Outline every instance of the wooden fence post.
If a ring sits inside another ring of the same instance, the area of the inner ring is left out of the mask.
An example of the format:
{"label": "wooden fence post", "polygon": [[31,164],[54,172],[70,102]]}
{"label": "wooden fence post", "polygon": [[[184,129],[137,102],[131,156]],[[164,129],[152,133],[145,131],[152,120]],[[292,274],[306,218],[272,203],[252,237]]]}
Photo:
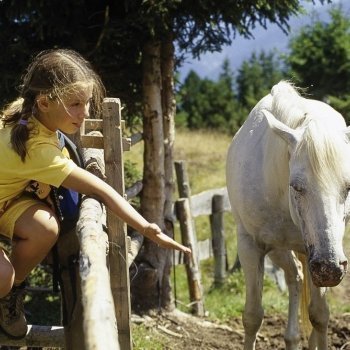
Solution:
{"label": "wooden fence post", "polygon": [[193,313],[199,316],[204,316],[204,310],[203,295],[198,255],[197,241],[193,232],[192,219],[190,212],[189,198],[180,198],[176,203],[176,210],[180,225],[182,240],[183,244],[190,247],[192,250],[192,256],[190,261],[186,261],[187,258],[185,256],[185,263],[190,295],[190,300],[192,304],[192,309]]}
{"label": "wooden fence post", "polygon": [[181,160],[180,161],[176,161],[174,162],[176,174],[178,189],[180,199],[181,198],[189,198],[190,200],[191,195],[191,191],[187,172],[186,168],[186,164],[185,161]]}
{"label": "wooden fence post", "polygon": [[[198,245],[194,220],[191,213],[191,191],[186,166],[186,162],[182,160],[174,162],[178,189],[180,199],[176,205],[179,206],[179,211],[177,209],[177,216],[180,222],[180,226],[183,244],[187,246],[187,242],[192,250],[192,265],[185,262],[190,294],[190,300],[195,303],[192,309],[195,314],[202,316],[204,315],[204,299],[201,278]],[[182,199],[187,199],[187,201],[182,202]]]}
{"label": "wooden fence post", "polygon": [[222,195],[214,195],[212,199],[212,213],[210,216],[210,221],[212,237],[212,243],[214,258],[215,267],[214,268],[214,284],[221,284],[224,282],[226,273],[226,252],[225,245],[224,228],[223,221],[224,203],[224,199]]}
{"label": "wooden fence post", "polygon": [[[128,264],[127,260],[126,227],[125,223],[107,209],[107,220],[108,234],[110,243],[109,252],[109,258],[111,287],[114,303],[118,329],[120,349],[125,350],[132,349],[130,317],[131,316],[129,274]],[[106,171],[107,182],[124,197],[124,177],[123,154],[123,145],[120,100],[116,98],[105,98],[103,104],[103,138],[109,142],[104,142],[105,172]]]}
{"label": "wooden fence post", "polygon": [[79,266],[81,280],[83,311],[83,323],[85,346],[85,350],[103,350],[108,348],[116,350],[120,350],[118,339],[118,332],[112,294],[109,288],[110,282],[110,277],[106,262],[106,258],[108,249],[108,238],[106,234],[103,230],[102,220],[103,214],[103,209],[100,203],[95,199],[84,197],[81,206],[81,210],[79,220],[77,226],[77,233],[79,238],[81,249],[80,253]]}

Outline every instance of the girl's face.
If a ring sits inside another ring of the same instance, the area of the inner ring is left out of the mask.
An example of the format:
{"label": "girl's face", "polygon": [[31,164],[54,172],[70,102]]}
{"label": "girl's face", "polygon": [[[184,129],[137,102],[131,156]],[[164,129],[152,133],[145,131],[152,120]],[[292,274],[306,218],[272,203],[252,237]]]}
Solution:
{"label": "girl's face", "polygon": [[46,113],[41,113],[40,121],[48,128],[53,131],[60,130],[65,133],[70,134],[76,133],[80,128],[85,118],[89,117],[89,112],[92,95],[92,87],[88,87],[77,91],[73,93],[67,94],[63,99],[52,99],[54,100],[47,99],[47,106]]}

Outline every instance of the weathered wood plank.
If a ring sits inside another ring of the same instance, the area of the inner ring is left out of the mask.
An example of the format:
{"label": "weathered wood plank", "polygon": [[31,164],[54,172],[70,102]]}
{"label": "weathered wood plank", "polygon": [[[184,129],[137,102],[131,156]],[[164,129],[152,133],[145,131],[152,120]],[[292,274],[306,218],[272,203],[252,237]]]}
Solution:
{"label": "weathered wood plank", "polygon": [[201,193],[191,196],[191,212],[193,217],[204,215],[212,215],[212,199],[214,195],[223,195],[223,207],[224,211],[231,211],[231,207],[229,201],[226,187],[221,187],[223,188],[219,188],[201,192]]}
{"label": "weathered wood plank", "polygon": [[65,345],[64,331],[63,327],[57,326],[47,326],[29,325],[27,334],[25,338],[17,340],[10,339],[1,332],[0,333],[0,344],[3,346],[12,346],[25,347],[23,346],[32,347],[54,347],[64,349]]}
{"label": "weathered wood plank", "polygon": [[109,246],[107,234],[103,232],[101,219],[103,216],[103,209],[100,203],[94,199],[85,197],[82,202],[80,216],[77,226],[77,233],[79,238],[81,249],[79,263],[79,268],[83,300],[82,299],[84,313],[83,318],[83,325],[86,348],[87,350],[119,349],[117,324],[115,316],[113,299],[110,287],[110,281],[106,258]]}
{"label": "weathered wood plank", "polygon": [[177,216],[179,219],[181,232],[182,242],[184,245],[190,247],[192,251],[191,261],[185,264],[186,268],[187,275],[189,288],[190,298],[191,303],[192,301],[192,312],[199,316],[204,316],[204,312],[203,291],[201,283],[201,277],[199,264],[197,243],[195,235],[193,230],[192,221],[189,204],[189,198],[180,198],[176,203],[176,208]]}
{"label": "weathered wood plank", "polygon": [[[107,265],[107,257],[109,246],[107,234],[103,231],[106,221],[104,208],[102,204],[95,199],[84,197],[81,204],[80,211],[80,216],[76,228],[77,236],[80,244],[79,270],[81,286],[81,300],[83,312],[83,318],[82,323],[84,335],[85,345],[84,349],[103,349],[111,347],[119,349],[117,326],[114,310],[114,305],[110,287],[109,271]],[[105,167],[104,163],[103,150],[94,148],[82,149],[82,154],[85,168],[100,178],[105,180]],[[88,134],[98,136],[103,134],[100,131],[93,131]],[[100,337],[102,331],[105,337]]]}
{"label": "weathered wood plank", "polygon": [[85,122],[85,132],[88,131],[93,131],[97,130],[98,131],[102,131],[103,125],[103,120],[101,119],[85,119],[84,124]]}
{"label": "weathered wood plank", "polygon": [[131,199],[137,196],[141,191],[143,187],[143,183],[140,179],[140,181],[135,182],[131,187],[127,188],[125,192],[126,196],[127,199]]}
{"label": "weathered wood plank", "polygon": [[[131,315],[130,294],[127,244],[126,243],[126,224],[107,209],[107,221],[108,233],[110,244],[109,257],[110,275],[112,292],[117,320],[119,337],[119,342],[121,349],[128,350],[132,348],[131,339],[131,326],[130,321]],[[103,135],[109,142],[104,144],[104,153],[107,182],[124,197],[124,177],[123,154],[121,115],[120,100],[115,98],[105,98],[103,104]]]}
{"label": "weathered wood plank", "polygon": [[214,257],[214,284],[221,284],[224,282],[226,275],[226,253],[225,240],[223,219],[224,205],[224,196],[216,194],[212,198],[212,213],[210,216],[210,222],[212,238],[212,242]]}
{"label": "weathered wood plank", "polygon": [[[198,260],[200,261],[205,260],[213,256],[213,252],[211,239],[205,239],[207,240],[202,240],[197,242]],[[178,265],[185,264],[185,260],[186,258],[183,253],[178,251],[174,251],[174,265]]]}
{"label": "weathered wood plank", "polygon": [[132,146],[143,140],[143,134],[139,132],[140,133],[136,133],[130,136],[131,143],[131,147]]}
{"label": "weathered wood plank", "polygon": [[[81,143],[83,148],[92,148],[103,149],[104,147],[104,136],[94,135],[95,136],[89,135],[81,135]],[[123,151],[129,151],[131,147],[131,139],[129,138],[123,138],[122,141],[123,147]],[[113,141],[108,141],[111,142]]]}

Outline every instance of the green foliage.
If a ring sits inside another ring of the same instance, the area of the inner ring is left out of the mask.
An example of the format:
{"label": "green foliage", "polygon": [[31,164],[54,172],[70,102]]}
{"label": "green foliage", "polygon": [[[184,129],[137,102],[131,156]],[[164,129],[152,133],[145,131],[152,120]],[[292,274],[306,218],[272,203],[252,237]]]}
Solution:
{"label": "green foliage", "polygon": [[124,162],[124,170],[125,184],[125,188],[131,187],[135,182],[142,180],[142,175],[138,169],[137,166],[137,164],[129,159],[126,159]]}
{"label": "green foliage", "polygon": [[291,69],[292,73],[297,79],[300,86],[308,88],[308,91],[315,97],[319,99],[323,99],[330,95],[339,98],[350,93],[350,19],[343,14],[341,8],[334,8],[330,11],[331,19],[330,23],[325,23],[319,20],[312,24],[304,27],[301,30],[290,42],[290,54],[287,58],[287,62]]}
{"label": "green foliage", "polygon": [[243,1],[234,1],[230,0],[220,1],[202,0],[197,2],[187,1],[179,1],[174,13],[174,28],[177,44],[181,53],[189,53],[198,58],[202,53],[208,51],[212,52],[219,51],[223,45],[230,45],[237,34],[247,37],[251,37],[251,29],[260,23],[265,29],[268,22],[275,23],[283,29],[288,29],[288,21],[290,16],[301,11],[300,1],[296,0],[289,1],[279,0],[274,0],[272,6],[271,1],[260,0],[258,1],[249,0]]}
{"label": "green foliage", "polygon": [[227,62],[224,62],[224,69],[217,83],[208,79],[201,79],[195,72],[191,71],[185,80],[179,91],[178,106],[178,110],[182,120],[186,119],[186,126],[190,129],[201,129],[199,128],[215,129],[228,132],[233,132],[237,130],[238,126],[234,118],[237,107],[232,88],[233,77],[231,72],[227,68]]}
{"label": "green foliage", "polygon": [[41,286],[52,287],[52,270],[47,267],[41,266],[43,265],[38,265],[31,273],[28,278],[28,282],[30,286]]}
{"label": "green foliage", "polygon": [[[61,301],[59,293],[55,293],[51,290],[50,292],[28,292],[25,298],[25,308],[29,324],[46,325],[61,325]],[[52,280],[52,272],[47,266],[39,265],[31,272],[28,278],[28,285],[32,287],[41,287],[52,288],[53,285]]]}
{"label": "green foliage", "polygon": [[61,300],[59,294],[43,292],[44,293],[36,292],[31,293],[27,293],[25,300],[25,308],[27,315],[28,324],[45,325],[50,326],[54,325],[56,326],[61,324],[61,306],[60,302]]}
{"label": "green foliage", "polygon": [[249,111],[250,111],[261,98],[270,92],[272,86],[281,80],[286,77],[281,59],[279,59],[274,51],[267,53],[261,50],[260,54],[253,53],[249,60],[243,62],[238,71],[237,82],[237,97],[242,107]]}
{"label": "green foliage", "polygon": [[334,107],[337,111],[341,113],[346,120],[347,124],[349,124],[350,122],[350,93],[344,93],[338,98],[339,97],[329,95],[328,97],[328,101],[330,105]]}
{"label": "green foliage", "polygon": [[[142,180],[142,175],[138,169],[137,164],[129,159],[124,160],[124,169],[125,189],[126,189],[130,187],[136,183],[138,181]],[[139,208],[140,204],[140,200],[139,196],[137,196],[128,201],[136,208]]]}
{"label": "green foliage", "polygon": [[225,131],[231,134],[235,133],[243,123],[250,111],[257,102],[271,90],[271,87],[286,76],[282,61],[274,52],[266,53],[262,51],[259,55],[253,53],[250,59],[243,62],[239,70],[236,78],[231,70],[227,59],[223,62],[218,81],[213,81],[206,78],[202,79],[193,71],[188,74],[179,90],[178,97],[178,113],[181,119],[181,125],[185,125],[190,129],[197,129],[204,128]]}

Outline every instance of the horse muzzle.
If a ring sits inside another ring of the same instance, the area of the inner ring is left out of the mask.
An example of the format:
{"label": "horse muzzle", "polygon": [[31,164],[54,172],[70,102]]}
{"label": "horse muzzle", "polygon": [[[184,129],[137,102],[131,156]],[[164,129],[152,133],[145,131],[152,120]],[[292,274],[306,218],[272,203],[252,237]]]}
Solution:
{"label": "horse muzzle", "polygon": [[316,287],[333,287],[337,285],[341,282],[347,271],[348,260],[345,258],[340,261],[318,258],[314,257],[310,257],[309,262],[309,268],[311,277],[313,282]]}

